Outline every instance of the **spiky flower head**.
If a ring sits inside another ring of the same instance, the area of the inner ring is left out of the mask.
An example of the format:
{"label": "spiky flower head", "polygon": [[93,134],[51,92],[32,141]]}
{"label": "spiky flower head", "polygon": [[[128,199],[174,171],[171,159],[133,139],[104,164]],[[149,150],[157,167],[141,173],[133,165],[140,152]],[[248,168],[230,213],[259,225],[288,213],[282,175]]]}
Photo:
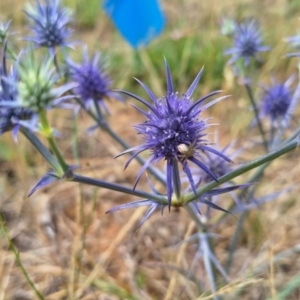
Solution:
{"label": "spiky flower head", "polygon": [[18,96],[19,106],[29,108],[38,113],[41,109],[45,109],[58,104],[65,99],[71,97],[69,96],[62,97],[63,94],[75,86],[73,83],[63,85],[56,87],[60,77],[59,75],[55,73],[55,68],[52,67],[53,58],[49,57],[43,60],[39,60],[33,56],[33,52],[31,52],[19,63],[18,70],[19,77],[18,88]]}
{"label": "spiky flower head", "polygon": [[236,24],[235,29],[235,33],[233,34],[234,40],[234,47],[227,50],[223,53],[232,55],[232,57],[229,61],[229,64],[233,63],[240,59],[244,59],[244,64],[247,66],[250,62],[250,58],[256,58],[256,55],[260,52],[268,51],[270,48],[262,45],[262,39],[261,32],[255,20],[253,19],[249,19],[244,22],[239,24]]}
{"label": "spiky flower head", "polygon": [[265,116],[270,118],[272,125],[275,121],[282,120],[287,121],[291,110],[291,106],[293,98],[293,93],[290,87],[294,79],[294,75],[285,82],[279,83],[274,80],[270,87],[263,87],[264,92],[262,97],[261,110],[261,116],[263,117]]}
{"label": "spiky flower head", "polygon": [[[206,153],[205,163],[208,168],[212,171],[217,178],[218,178],[230,172],[231,170],[231,164],[230,164],[220,156],[213,156],[209,153]],[[205,183],[211,182],[213,180],[205,171],[204,173],[202,169],[198,169],[200,170],[196,173],[199,177],[199,180],[201,180]],[[227,150],[227,147],[219,151],[225,155],[228,149]]]}
{"label": "spiky flower head", "polygon": [[84,48],[83,54],[83,58],[81,64],[76,63],[72,60],[68,58],[68,63],[70,70],[70,74],[73,80],[77,85],[73,92],[81,99],[85,109],[89,109],[90,105],[95,101],[103,108],[108,111],[106,106],[104,100],[112,97],[116,97],[116,93],[113,93],[110,88],[111,84],[111,80],[105,72],[104,69],[104,61],[100,57],[100,53],[96,53],[90,60],[88,53],[87,48]]}
{"label": "spiky flower head", "polygon": [[136,130],[143,136],[144,144],[130,149],[121,154],[133,151],[135,152],[128,161],[125,167],[140,153],[147,150],[150,150],[150,156],[138,174],[134,187],[143,172],[150,164],[164,159],[166,162],[166,184],[168,199],[170,204],[174,186],[173,179],[174,172],[176,172],[178,163],[180,163],[190,182],[192,189],[196,192],[196,186],[193,180],[189,164],[192,163],[202,169],[215,180],[218,179],[205,164],[202,159],[203,152],[210,152],[228,161],[231,161],[226,156],[209,146],[209,142],[206,138],[206,130],[208,125],[205,119],[199,119],[201,112],[224,97],[215,100],[205,105],[202,105],[206,99],[220,92],[220,91],[213,92],[194,102],[191,98],[194,91],[202,75],[203,69],[200,71],[188,90],[182,96],[175,92],[169,68],[166,61],[167,88],[167,92],[165,96],[161,98],[157,98],[143,83],[137,80],[146,91],[152,102],[151,104],[140,97],[129,92],[121,91],[142,103],[150,110],[147,112],[137,107],[134,107],[148,119],[143,123],[135,126]]}
{"label": "spiky flower head", "polygon": [[68,27],[70,20],[71,13],[68,9],[60,7],[60,0],[45,0],[43,5],[39,0],[35,0],[35,6],[28,4],[25,11],[24,11],[31,20],[32,25],[30,27],[34,35],[34,36],[26,38],[35,43],[39,47],[46,47],[53,51],[56,46],[68,46],[71,44],[67,42],[67,39],[70,35],[72,31]]}
{"label": "spiky flower head", "polygon": [[16,141],[20,125],[24,125],[34,117],[34,113],[30,109],[17,107],[13,107],[6,104],[17,104],[18,94],[17,86],[18,82],[18,75],[16,71],[16,67],[13,65],[8,72],[7,63],[6,42],[4,42],[2,57],[2,61],[0,67],[0,135],[9,130],[13,130],[13,135]]}

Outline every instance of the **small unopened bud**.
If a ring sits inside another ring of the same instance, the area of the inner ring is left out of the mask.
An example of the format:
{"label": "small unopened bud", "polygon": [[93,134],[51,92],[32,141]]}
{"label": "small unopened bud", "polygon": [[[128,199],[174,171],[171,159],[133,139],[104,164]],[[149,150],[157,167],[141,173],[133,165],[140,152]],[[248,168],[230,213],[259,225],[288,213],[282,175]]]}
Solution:
{"label": "small unopened bud", "polygon": [[38,113],[41,109],[45,109],[53,105],[54,101],[58,102],[69,96],[61,97],[65,92],[77,85],[73,83],[67,84],[56,87],[60,76],[57,74],[52,66],[52,60],[50,56],[45,60],[40,61],[33,56],[33,52],[29,54],[18,66],[19,83],[18,84],[18,99],[21,106],[29,108]]}

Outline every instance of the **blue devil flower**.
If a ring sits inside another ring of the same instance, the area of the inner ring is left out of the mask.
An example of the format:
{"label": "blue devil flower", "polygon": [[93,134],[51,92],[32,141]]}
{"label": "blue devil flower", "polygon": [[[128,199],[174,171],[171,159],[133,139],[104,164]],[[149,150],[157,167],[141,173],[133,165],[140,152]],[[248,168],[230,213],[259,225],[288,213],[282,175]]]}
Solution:
{"label": "blue devil flower", "polygon": [[[204,162],[206,165],[214,175],[218,178],[232,171],[232,164],[229,163],[221,157],[220,156],[216,156],[208,152],[206,152],[206,157],[204,158]],[[193,170],[193,175],[197,176],[196,177],[195,181],[201,181],[205,183],[210,183],[213,179],[208,174],[201,169],[196,169],[198,170]],[[233,160],[241,151],[241,149],[232,153],[228,155],[228,154],[232,149],[232,147],[233,143],[230,144],[223,149],[217,150],[221,153],[222,153]],[[196,178],[199,177],[198,179]]]}
{"label": "blue devil flower", "polygon": [[262,45],[262,39],[260,30],[256,22],[252,19],[253,20],[247,20],[243,23],[239,24],[236,24],[235,28],[234,39],[234,47],[226,50],[224,53],[227,54],[232,54],[232,58],[229,60],[229,64],[233,63],[242,58],[244,59],[244,64],[247,66],[250,62],[250,58],[255,58],[257,53],[267,51],[269,50],[269,47]]}
{"label": "blue devil flower", "polygon": [[13,130],[13,136],[16,141],[17,135],[21,124],[25,126],[34,118],[34,114],[31,109],[26,108],[16,107],[12,107],[9,105],[1,105],[5,103],[12,104],[16,104],[18,97],[18,91],[17,87],[19,78],[15,66],[11,66],[10,73],[7,69],[6,58],[6,42],[4,42],[4,45],[2,57],[2,62],[0,66],[0,135],[9,130]]}
{"label": "blue devil flower", "polygon": [[291,76],[287,81],[283,83],[279,83],[273,80],[272,86],[268,87],[263,87],[264,92],[262,97],[261,110],[261,117],[267,117],[270,119],[272,126],[277,121],[283,120],[284,122],[288,122],[290,116],[293,109],[293,93],[290,87],[294,79],[294,76]]}
{"label": "blue devil flower", "polygon": [[100,58],[100,54],[96,53],[89,61],[89,58],[87,48],[85,48],[83,54],[83,59],[81,64],[76,63],[70,59],[68,59],[68,64],[70,68],[70,74],[74,82],[77,83],[77,87],[74,90],[75,94],[82,100],[85,109],[89,109],[90,105],[95,101],[103,108],[108,112],[108,110],[103,100],[112,97],[118,98],[120,97],[110,90],[111,81],[107,74],[104,72],[103,63]]}
{"label": "blue devil flower", "polygon": [[70,44],[66,41],[72,32],[67,26],[70,21],[70,16],[71,14],[69,10],[65,8],[60,8],[60,0],[45,0],[45,4],[41,4],[39,0],[35,0],[35,6],[33,6],[28,4],[25,12],[32,21],[32,25],[30,27],[34,34],[34,37],[28,37],[27,39],[35,43],[39,47],[47,47],[52,51],[57,46],[70,46]]}
{"label": "blue devil flower", "polygon": [[202,105],[206,99],[220,92],[220,91],[213,92],[194,102],[191,98],[194,91],[202,75],[203,68],[199,73],[185,94],[181,95],[175,92],[169,68],[166,61],[167,88],[167,92],[165,96],[161,98],[157,98],[143,83],[137,80],[146,91],[152,102],[151,104],[138,96],[126,91],[119,91],[134,98],[145,105],[150,110],[147,112],[135,106],[133,106],[147,118],[145,122],[135,126],[136,130],[143,136],[144,144],[130,149],[120,154],[121,155],[128,152],[135,151],[125,165],[125,169],[133,159],[140,153],[147,150],[150,150],[150,156],[138,174],[134,185],[134,189],[141,175],[151,163],[157,162],[163,159],[166,161],[166,185],[169,207],[174,187],[173,178],[173,173],[176,172],[178,163],[182,164],[183,170],[187,176],[194,192],[196,191],[196,186],[194,183],[190,168],[190,163],[195,164],[215,180],[217,181],[215,174],[203,163],[202,154],[206,152],[210,152],[228,161],[232,161],[221,153],[210,147],[210,143],[206,138],[206,130],[209,126],[205,120],[199,119],[199,115],[207,108],[225,97],[219,98],[205,105]]}

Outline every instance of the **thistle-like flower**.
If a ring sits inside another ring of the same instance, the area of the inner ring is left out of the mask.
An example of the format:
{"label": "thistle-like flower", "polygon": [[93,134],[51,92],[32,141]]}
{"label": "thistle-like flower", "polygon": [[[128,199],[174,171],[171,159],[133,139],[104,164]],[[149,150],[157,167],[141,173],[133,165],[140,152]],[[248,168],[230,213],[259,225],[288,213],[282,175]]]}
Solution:
{"label": "thistle-like flower", "polygon": [[183,170],[187,176],[194,192],[196,193],[196,186],[193,180],[189,163],[195,164],[215,180],[217,181],[217,177],[213,173],[203,162],[202,155],[206,152],[210,152],[228,161],[231,161],[228,157],[210,147],[209,141],[205,138],[208,126],[207,121],[199,118],[200,113],[215,103],[223,99],[224,97],[219,98],[205,105],[202,105],[206,99],[220,92],[220,91],[213,92],[194,102],[191,98],[194,91],[202,75],[203,68],[199,73],[185,94],[181,95],[175,93],[169,68],[166,61],[167,88],[167,92],[165,96],[159,99],[141,82],[137,80],[146,91],[152,102],[151,104],[140,97],[129,92],[123,91],[119,91],[136,99],[148,108],[149,112],[144,111],[138,107],[133,106],[139,111],[148,119],[143,123],[135,126],[139,134],[143,134],[144,144],[130,149],[120,154],[121,155],[128,152],[135,151],[126,164],[125,169],[133,159],[140,153],[149,149],[151,155],[139,172],[134,187],[134,189],[141,175],[151,163],[157,162],[163,159],[166,160],[166,186],[169,205],[170,207],[173,190],[176,185],[173,181],[178,168],[178,163],[182,164]]}
{"label": "thistle-like flower", "polygon": [[107,74],[104,71],[103,62],[100,58],[100,53],[96,53],[89,61],[89,58],[87,48],[84,48],[83,55],[83,59],[81,64],[77,64],[72,60],[68,58],[68,63],[70,70],[70,74],[73,80],[77,85],[73,92],[80,97],[85,109],[88,110],[94,100],[107,112],[109,112],[105,104],[104,100],[112,97],[119,98],[115,93],[110,90],[111,81]]}
{"label": "thistle-like flower", "polygon": [[55,68],[52,67],[52,59],[49,57],[41,61],[37,60],[32,52],[19,63],[18,70],[19,80],[17,88],[18,88],[18,105],[21,107],[25,107],[30,108],[33,112],[38,112],[42,109],[46,109],[52,106],[59,105],[62,101],[72,97],[73,96],[61,96],[66,92],[76,86],[76,84],[72,83],[67,84],[56,87],[60,77],[61,76],[55,73]]}
{"label": "thistle-like flower", "polygon": [[[225,160],[221,157],[210,154],[212,153],[206,152],[206,157],[204,158],[204,162],[206,165],[214,175],[218,178],[232,171],[232,164],[228,163],[229,162]],[[199,177],[199,179],[195,179],[195,181],[201,181],[204,183],[208,183],[212,181],[213,179],[205,172],[201,169],[198,169],[193,172],[195,176]],[[233,160],[237,153],[235,153],[232,155],[228,155],[228,151],[231,147],[231,145],[228,145],[228,146],[219,151]]]}
{"label": "thistle-like flower", "polygon": [[235,62],[241,58],[243,58],[246,66],[250,63],[250,59],[256,57],[257,53],[267,51],[271,48],[262,45],[262,41],[261,32],[255,20],[247,20],[243,23],[239,24],[236,24],[235,28],[235,32],[233,36],[234,38],[234,47],[226,50],[224,53],[227,54],[231,54],[232,56],[228,63],[230,64]]}
{"label": "thistle-like flower", "polygon": [[2,62],[0,66],[0,135],[7,131],[12,130],[14,139],[17,140],[17,134],[21,125],[25,126],[30,123],[34,116],[34,113],[30,109],[18,107],[12,107],[8,104],[17,105],[18,93],[17,87],[18,81],[18,76],[15,65],[11,67],[10,71],[9,73],[7,69],[6,56],[6,42],[4,42],[3,52],[2,57]]}
{"label": "thistle-like flower", "polygon": [[263,87],[264,92],[262,97],[261,110],[261,117],[268,117],[270,120],[272,126],[274,126],[276,121],[283,121],[287,123],[290,117],[292,109],[293,109],[292,105],[293,101],[293,93],[290,87],[295,77],[291,76],[287,81],[283,83],[279,83],[273,80],[271,87]]}
{"label": "thistle-like flower", "polygon": [[56,46],[70,46],[71,44],[67,42],[67,39],[70,35],[72,31],[68,28],[68,24],[70,21],[71,12],[68,9],[60,7],[60,0],[45,0],[45,4],[41,4],[39,0],[35,0],[35,6],[28,4],[25,11],[26,15],[31,19],[32,23],[30,27],[34,34],[34,36],[26,38],[35,43],[39,47],[48,47],[53,53]]}

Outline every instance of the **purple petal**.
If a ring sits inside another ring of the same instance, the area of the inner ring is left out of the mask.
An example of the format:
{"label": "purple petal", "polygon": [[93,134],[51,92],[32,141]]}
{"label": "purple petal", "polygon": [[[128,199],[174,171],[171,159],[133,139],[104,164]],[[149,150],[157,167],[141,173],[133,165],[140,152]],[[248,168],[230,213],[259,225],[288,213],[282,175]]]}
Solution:
{"label": "purple petal", "polygon": [[209,175],[216,181],[218,182],[218,180],[216,176],[206,167],[206,165],[194,157],[189,157],[188,159],[197,165],[204,171]]}
{"label": "purple petal", "polygon": [[146,92],[150,98],[154,103],[156,102],[157,98],[147,86],[142,82],[139,79],[135,78],[134,78],[143,88]]}
{"label": "purple petal", "polygon": [[228,162],[232,162],[231,163],[233,162],[226,156],[220,152],[212,148],[207,146],[201,145],[201,149],[204,150],[211,152],[221,157]]}
{"label": "purple petal", "polygon": [[203,203],[213,208],[214,209],[219,210],[230,214],[232,213],[224,209],[212,202],[208,200],[202,199],[198,201],[201,203]]}
{"label": "purple petal", "polygon": [[143,217],[140,223],[139,224],[137,229],[139,229],[145,222],[153,213],[160,205],[156,203],[155,203],[151,205]]}
{"label": "purple petal", "polygon": [[158,118],[159,116],[159,114],[157,110],[153,107],[145,100],[138,96],[129,92],[122,90],[113,90],[116,92],[120,92],[125,94],[139,101],[149,108]]}
{"label": "purple petal", "polygon": [[187,111],[186,113],[187,115],[197,106],[210,97],[223,91],[219,90],[217,91],[215,91],[210,93],[198,100],[192,105],[190,107]]}
{"label": "purple petal", "polygon": [[172,79],[171,73],[167,62],[165,58],[164,61],[165,59],[165,67],[167,78],[167,89],[168,93],[172,94],[173,92],[174,94],[174,91]]}
{"label": "purple petal", "polygon": [[152,205],[153,203],[153,201],[145,199],[144,200],[136,201],[124,204],[119,205],[112,208],[107,211],[106,214],[121,210],[130,208],[134,208],[143,206]]}
{"label": "purple petal", "polygon": [[203,73],[204,68],[203,66],[199,72],[191,85],[185,94],[189,99],[192,95],[201,78]]}
{"label": "purple petal", "polygon": [[59,181],[59,179],[52,170],[42,177],[32,189],[29,193],[28,196],[29,197],[36,191],[41,188],[52,183],[56,181]]}
{"label": "purple petal", "polygon": [[142,174],[152,162],[155,158],[154,157],[150,157],[145,163],[140,170],[135,181],[134,185],[133,190],[135,190],[137,184]]}

